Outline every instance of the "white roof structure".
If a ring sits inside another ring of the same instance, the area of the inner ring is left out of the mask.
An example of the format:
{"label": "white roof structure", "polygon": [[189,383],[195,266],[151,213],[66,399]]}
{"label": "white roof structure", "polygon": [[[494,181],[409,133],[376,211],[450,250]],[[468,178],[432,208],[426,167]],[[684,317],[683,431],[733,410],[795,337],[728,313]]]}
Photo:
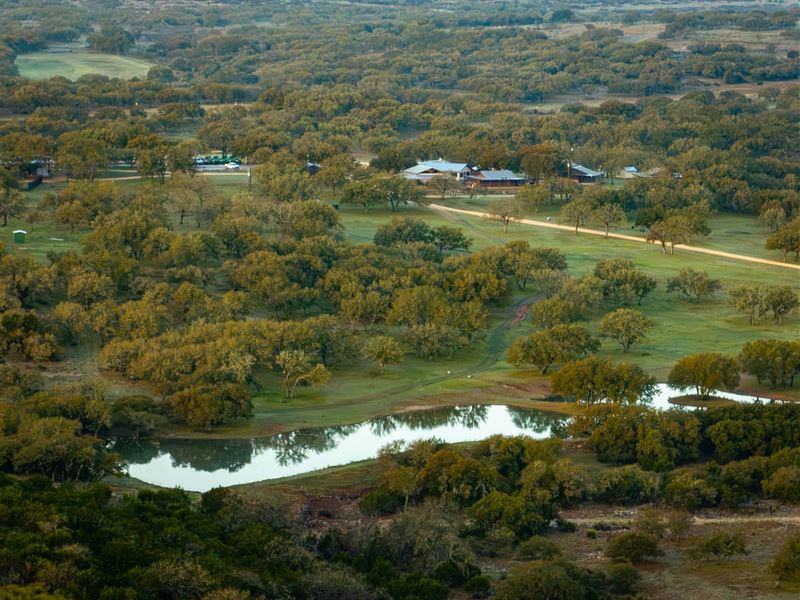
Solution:
{"label": "white roof structure", "polygon": [[584,176],[589,177],[599,177],[605,175],[605,172],[601,171],[596,171],[590,168],[577,164],[573,164],[572,167],[573,171],[577,171]]}
{"label": "white roof structure", "polygon": [[659,167],[655,167],[644,171],[639,171],[637,167],[633,166],[626,166],[619,172],[617,176],[624,179],[641,178],[646,178],[653,177],[659,174],[663,170]]}
{"label": "white roof structure", "polygon": [[440,174],[454,175],[459,179],[462,175],[473,172],[468,163],[454,163],[440,158],[435,160],[419,161],[416,165],[404,170],[402,174],[405,178],[420,181],[426,181],[435,175]]}

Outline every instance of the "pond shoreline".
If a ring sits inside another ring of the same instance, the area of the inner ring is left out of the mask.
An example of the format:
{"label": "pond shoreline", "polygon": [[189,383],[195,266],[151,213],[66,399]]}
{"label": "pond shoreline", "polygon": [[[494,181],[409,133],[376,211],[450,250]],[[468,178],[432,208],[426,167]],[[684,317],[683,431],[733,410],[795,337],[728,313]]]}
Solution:
{"label": "pond shoreline", "polygon": [[[243,485],[301,475],[375,458],[380,448],[392,443],[409,444],[423,439],[436,438],[448,443],[476,442],[495,435],[528,435],[537,439],[564,435],[564,427],[573,415],[506,404],[471,404],[461,406],[408,410],[388,416],[375,417],[356,424],[300,429],[265,437],[240,439],[226,438],[185,439],[179,438],[162,438],[134,443],[119,443],[115,447],[128,463],[130,476],[143,482],[166,487],[177,487],[202,492],[217,486]],[[644,405],[660,410],[685,407],[671,402],[678,390],[659,383],[652,399]],[[717,397],[695,408],[699,410],[711,406],[736,402],[747,403],[758,402],[761,398],[717,391]],[[678,401],[698,403],[696,397],[682,395]],[[562,405],[575,407],[575,403],[557,402]]]}
{"label": "pond shoreline", "polygon": [[[389,417],[427,410],[434,410],[448,407],[472,405],[479,406],[491,406],[502,405],[535,410],[565,416],[575,416],[581,413],[584,407],[578,406],[575,402],[564,400],[552,395],[533,397],[525,399],[509,395],[501,397],[470,399],[466,401],[464,397],[456,394],[444,396],[422,397],[419,404],[398,403],[392,410],[345,419],[334,418],[321,424],[305,427],[291,427],[279,422],[280,415],[274,415],[276,422],[270,427],[260,429],[259,433],[249,433],[246,429],[247,421],[243,421],[209,431],[188,430],[184,428],[172,428],[153,437],[154,440],[231,440],[264,439],[277,435],[310,428],[343,426],[359,424],[374,418]],[[722,396],[703,401],[694,395],[676,392],[671,396],[673,408],[704,408],[727,405],[733,400],[750,397],[757,398],[764,402],[794,402],[794,398],[782,397],[780,391],[768,396],[763,389],[751,390],[747,388],[740,392],[721,392]],[[332,407],[331,412],[337,412]]]}
{"label": "pond shoreline", "polygon": [[[399,416],[416,412],[461,406],[507,406],[544,412],[567,417],[579,414],[583,410],[573,402],[533,398],[526,400],[511,397],[464,402],[463,398],[453,397],[433,403],[427,402],[420,404],[402,404],[396,409],[384,413],[351,419],[333,420],[318,427],[330,427],[356,425],[372,419]],[[174,430],[163,433],[153,438],[159,440],[233,440],[263,439],[304,429],[312,429],[317,427],[285,427],[280,423],[276,423],[268,432],[250,435],[234,427],[222,427],[209,432],[200,431]]]}

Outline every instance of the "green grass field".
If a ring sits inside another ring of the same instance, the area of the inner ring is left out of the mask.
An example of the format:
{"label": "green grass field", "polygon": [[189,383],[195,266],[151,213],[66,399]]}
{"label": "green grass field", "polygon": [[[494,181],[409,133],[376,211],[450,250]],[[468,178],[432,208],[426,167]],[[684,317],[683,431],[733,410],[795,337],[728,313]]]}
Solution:
{"label": "green grass field", "polygon": [[[658,287],[640,307],[656,324],[649,339],[624,354],[616,343],[605,340],[600,352],[614,360],[627,360],[638,364],[663,381],[677,359],[692,353],[709,350],[736,353],[746,341],[762,338],[796,338],[800,327],[800,316],[792,316],[781,326],[766,320],[753,327],[728,304],[723,292],[708,301],[696,304],[681,301],[666,292],[666,281],[685,266],[706,270],[727,286],[748,282],[770,285],[781,284],[798,287],[799,282],[796,272],[687,253],[664,256],[656,247],[519,225],[504,234],[501,226],[471,217],[446,217],[425,209],[402,209],[401,214],[423,218],[432,225],[453,224],[462,227],[474,240],[474,248],[478,249],[522,238],[534,244],[559,248],[566,254],[571,273],[578,275],[589,273],[598,260],[625,255],[658,280]],[[321,418],[329,423],[332,411],[350,421],[372,415],[376,409],[402,406],[411,399],[426,405],[425,396],[440,399],[444,396],[488,402],[503,402],[503,392],[487,384],[508,381],[537,382],[529,373],[520,373],[504,361],[505,352],[514,337],[533,331],[533,324],[527,319],[511,327],[503,317],[504,307],[496,310],[491,325],[502,334],[494,337],[497,347],[490,350],[498,360],[485,362],[493,332],[472,348],[448,361],[427,362],[411,359],[379,378],[366,363],[336,374],[330,385],[321,390],[303,392],[300,401],[284,408],[265,397],[257,401],[254,425],[258,429],[259,419],[309,423]],[[344,208],[340,210],[348,242],[359,243],[370,241],[377,226],[390,218],[388,211]],[[416,381],[417,385],[410,389],[402,389],[389,396],[380,390],[391,391],[394,378],[399,382]],[[447,372],[459,373],[469,371],[471,379],[466,376],[425,384]],[[595,332],[602,309],[583,325]],[[511,305],[526,294],[514,290]]]}
{"label": "green grass field", "polygon": [[[278,377],[265,371],[256,374],[267,392],[254,398],[254,419],[216,431],[213,436],[245,437],[304,427],[351,423],[413,407],[465,403],[507,403],[553,410],[562,408],[534,401],[547,393],[546,378],[516,370],[504,360],[507,349],[515,337],[532,332],[534,327],[529,319],[515,320],[516,305],[534,292],[521,292],[513,286],[507,304],[493,308],[489,331],[482,339],[449,360],[430,362],[407,355],[404,364],[389,368],[382,376],[374,366],[360,360],[335,371],[329,384],[320,389],[300,389],[294,401],[283,402]],[[767,338],[796,338],[800,329],[800,315],[791,316],[780,326],[766,320],[753,327],[727,303],[724,291],[699,305],[681,301],[666,292],[666,281],[686,265],[709,272],[727,287],[743,282],[800,287],[800,277],[791,270],[678,251],[673,255],[664,255],[657,246],[516,224],[505,235],[500,225],[475,217],[439,213],[427,208],[402,207],[397,214],[422,218],[433,226],[447,224],[461,227],[473,240],[473,250],[521,239],[537,245],[559,248],[566,255],[572,275],[588,274],[603,258],[626,256],[657,279],[658,287],[639,307],[656,323],[649,339],[624,354],[618,344],[604,339],[600,353],[614,360],[628,360],[638,364],[663,381],[672,365],[680,358],[691,353],[712,350],[736,354],[748,340]],[[45,259],[46,252],[77,249],[88,228],[73,233],[67,228],[47,221],[31,224],[22,219],[12,221],[0,234],[7,249]],[[712,236],[700,241],[700,245],[757,256],[769,256],[761,247],[765,233],[753,217],[722,214],[711,217]],[[339,209],[346,243],[370,243],[377,227],[393,216],[389,209],[363,209],[345,206]],[[63,369],[101,375],[114,387],[122,389],[111,375],[98,372],[89,347],[72,351]],[[224,196],[247,190],[246,173],[212,175],[213,186]],[[490,199],[447,198],[446,204],[484,211]],[[57,192],[64,183],[47,183],[26,195],[31,208],[48,192]],[[18,228],[30,230],[27,245],[11,244],[11,230]],[[741,389],[764,395],[771,392],[746,379]],[[537,219],[557,218],[557,208],[547,208],[532,216]],[[124,180],[117,183],[129,191],[146,184],[140,180]],[[596,333],[601,311],[582,324]],[[797,389],[785,393],[783,397],[798,398]],[[631,233],[630,228],[620,228],[620,232]]]}
{"label": "green grass field", "polygon": [[84,75],[91,74],[103,75],[113,78],[130,79],[135,77],[143,78],[154,64],[134,57],[91,52],[86,50],[76,49],[49,49],[37,52],[18,55],[15,63],[21,76],[27,78],[35,80],[42,80],[57,76],[61,76],[73,81]]}
{"label": "green grass field", "polygon": [[[279,380],[271,373],[258,374],[269,392],[254,399],[254,419],[235,427],[224,428],[215,433],[224,436],[262,435],[274,431],[333,424],[350,423],[416,406],[465,403],[508,403],[533,407],[546,391],[546,379],[529,372],[520,372],[503,360],[508,347],[515,337],[534,331],[530,319],[512,323],[513,305],[532,292],[513,291],[508,305],[494,309],[488,334],[470,348],[447,360],[428,362],[407,355],[404,364],[389,368],[384,375],[363,360],[335,372],[331,382],[324,388],[300,391],[295,401],[284,403],[279,395]],[[462,227],[474,240],[474,250],[522,238],[533,244],[559,248],[565,253],[573,275],[588,274],[600,259],[626,255],[657,279],[658,287],[640,307],[656,324],[647,342],[633,346],[627,355],[612,341],[604,340],[600,352],[611,359],[636,362],[662,382],[677,359],[695,352],[714,350],[736,354],[746,341],[765,338],[796,338],[800,329],[800,316],[794,314],[781,326],[767,320],[752,326],[728,304],[724,291],[712,299],[698,304],[681,301],[666,292],[666,281],[686,265],[709,272],[727,287],[746,281],[766,285],[784,284],[798,287],[800,280],[795,272],[776,267],[768,267],[684,252],[666,257],[654,246],[519,225],[504,234],[500,225],[477,218],[440,214],[425,208],[402,208],[397,214],[422,218],[432,225],[448,224]],[[387,209],[368,210],[344,207],[339,210],[348,243],[365,243],[371,241],[376,228],[392,216]],[[717,227],[748,228],[756,238],[758,225],[753,218],[721,215]],[[773,392],[744,379],[741,390],[766,395]],[[719,238],[719,247],[738,251],[733,235]],[[602,310],[582,324],[595,333]],[[782,396],[795,399],[800,395],[794,389]],[[519,393],[515,386],[523,386],[531,391]]]}
{"label": "green grass field", "polygon": [[[765,250],[764,244],[768,231],[751,215],[724,213],[712,214],[707,220],[712,233],[706,237],[696,237],[692,240],[691,245],[723,251],[776,260],[782,260],[779,252]],[[442,202],[436,199],[436,203],[463,209],[487,212],[489,204],[498,196],[478,196],[472,199],[458,195],[457,197],[447,198]],[[549,217],[553,222],[558,223],[560,207],[553,205],[541,207],[539,211],[527,213],[526,218],[544,221]],[[611,232],[646,238],[646,232],[633,227],[632,221],[627,225],[611,228]],[[588,224],[589,228],[602,229],[599,225]],[[621,184],[623,180],[617,180],[615,184]]]}

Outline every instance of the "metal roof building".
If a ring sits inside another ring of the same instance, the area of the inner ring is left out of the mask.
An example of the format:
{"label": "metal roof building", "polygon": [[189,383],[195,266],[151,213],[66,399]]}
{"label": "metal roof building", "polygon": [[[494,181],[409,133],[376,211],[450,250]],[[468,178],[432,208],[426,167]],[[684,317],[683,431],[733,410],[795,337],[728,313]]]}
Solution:
{"label": "metal roof building", "polygon": [[605,171],[597,171],[579,164],[571,164],[571,170],[570,177],[582,183],[601,181],[605,175]]}
{"label": "metal roof building", "polygon": [[408,179],[424,182],[436,175],[443,174],[454,176],[455,178],[460,179],[465,175],[471,173],[472,169],[468,163],[456,163],[444,160],[440,158],[436,160],[420,161],[415,165],[403,171],[402,175]]}
{"label": "metal roof building", "polygon": [[513,171],[505,169],[495,170],[490,170],[478,170],[466,175],[465,178],[467,182],[478,186],[495,187],[505,187],[518,186],[522,185],[526,182],[526,178],[522,175],[515,174]]}

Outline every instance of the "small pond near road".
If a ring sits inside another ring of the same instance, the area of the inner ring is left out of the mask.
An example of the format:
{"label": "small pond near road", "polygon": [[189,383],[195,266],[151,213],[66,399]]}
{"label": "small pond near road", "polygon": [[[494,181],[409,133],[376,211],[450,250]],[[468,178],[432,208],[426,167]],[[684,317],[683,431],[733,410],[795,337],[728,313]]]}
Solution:
{"label": "small pond near road", "polygon": [[[376,457],[380,448],[390,443],[399,441],[407,443],[435,437],[449,443],[477,441],[496,435],[526,435],[539,439],[561,434],[569,417],[546,412],[502,405],[472,405],[420,410],[396,415],[374,418],[359,424],[299,430],[262,438],[244,439],[162,439],[157,442],[118,442],[115,447],[127,464],[129,475],[145,482],[165,487],[180,487],[186,490],[204,492],[214,487],[244,484],[302,474],[330,467],[343,465]],[[661,384],[649,405],[659,409],[670,408],[669,398],[679,395],[678,391]],[[720,392],[716,396],[742,402],[756,402],[756,397]]]}

